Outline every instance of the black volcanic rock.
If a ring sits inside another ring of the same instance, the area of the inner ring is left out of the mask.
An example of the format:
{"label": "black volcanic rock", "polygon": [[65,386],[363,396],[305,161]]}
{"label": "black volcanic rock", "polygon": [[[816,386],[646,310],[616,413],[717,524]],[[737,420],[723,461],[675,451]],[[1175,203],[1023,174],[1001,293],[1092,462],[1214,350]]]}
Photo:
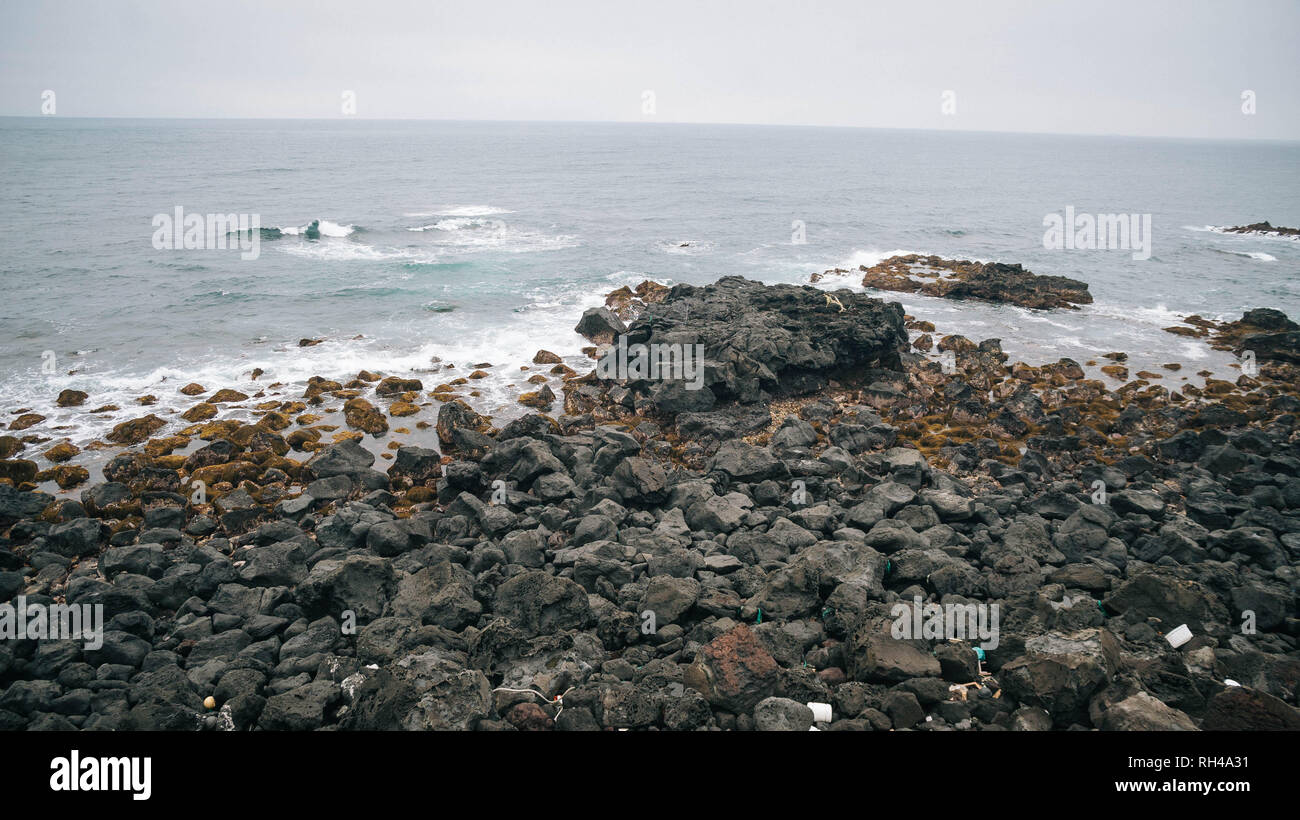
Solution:
{"label": "black volcanic rock", "polygon": [[1300,237],[1300,229],[1277,226],[1272,226],[1267,220],[1262,222],[1243,226],[1228,227],[1223,229],[1226,233],[1251,234],[1287,237],[1291,236]]}
{"label": "black volcanic rock", "polygon": [[[859,270],[864,273],[862,284],[867,287],[898,292],[917,292],[931,296],[954,299],[973,299],[997,303],[1008,303],[1036,309],[1072,308],[1093,302],[1087,283],[1061,276],[1037,275],[1024,269],[1022,265],[994,262],[984,263],[965,260],[953,260],[931,255],[910,254],[891,257],[871,267],[860,266]],[[826,274],[848,272],[837,269]]]}
{"label": "black volcanic rock", "polygon": [[[902,306],[843,289],[830,293],[810,286],[766,285],[739,277],[726,277],[709,286],[676,285],[660,303],[650,304],[625,332],[627,345],[646,344],[703,345],[705,360],[703,386],[719,402],[755,403],[768,397],[806,394],[825,387],[829,379],[863,375],[873,369],[899,370],[899,351],[906,342]],[[629,384],[634,391],[648,393],[651,402],[667,413],[679,410],[702,411],[712,405],[708,400],[685,402],[681,390],[672,390],[647,382]]]}

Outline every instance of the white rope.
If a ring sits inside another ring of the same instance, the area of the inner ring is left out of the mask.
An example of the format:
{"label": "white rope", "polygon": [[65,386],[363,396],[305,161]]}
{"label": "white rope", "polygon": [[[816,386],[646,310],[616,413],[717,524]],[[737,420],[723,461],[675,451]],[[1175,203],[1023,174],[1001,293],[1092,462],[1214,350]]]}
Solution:
{"label": "white rope", "polygon": [[563,699],[574,687],[570,687],[561,694],[556,696],[552,699],[548,699],[543,693],[533,689],[522,689],[506,687],[498,687],[492,690],[493,692],[502,691],[529,694],[539,697],[544,702],[550,704],[558,704],[559,708],[556,713],[552,718],[553,722],[557,721],[564,708]]}

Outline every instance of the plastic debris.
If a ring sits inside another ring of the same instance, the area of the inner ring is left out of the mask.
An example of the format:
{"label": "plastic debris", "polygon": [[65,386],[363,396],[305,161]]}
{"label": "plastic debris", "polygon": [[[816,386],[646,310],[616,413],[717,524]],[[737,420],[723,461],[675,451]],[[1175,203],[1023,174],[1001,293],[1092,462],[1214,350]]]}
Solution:
{"label": "plastic debris", "polygon": [[814,722],[828,723],[832,721],[832,707],[829,703],[809,702],[806,705],[812,710]]}
{"label": "plastic debris", "polygon": [[1190,641],[1192,637],[1192,633],[1190,629],[1186,624],[1182,624],[1169,632],[1165,637],[1173,648],[1178,648]]}

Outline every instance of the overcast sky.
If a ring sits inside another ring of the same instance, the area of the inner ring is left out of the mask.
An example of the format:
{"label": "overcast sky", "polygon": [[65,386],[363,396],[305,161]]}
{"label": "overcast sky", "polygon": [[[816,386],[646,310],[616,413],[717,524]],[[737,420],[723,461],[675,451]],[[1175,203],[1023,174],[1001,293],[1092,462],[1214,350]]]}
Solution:
{"label": "overcast sky", "polygon": [[[43,91],[55,91],[56,113],[63,116],[339,118],[343,90],[354,91],[358,118],[408,118],[758,123],[1210,137],[1300,139],[1300,3],[1296,0],[1211,2],[1193,0],[951,1],[662,2],[322,0],[316,2],[190,0],[5,0],[0,8],[0,115],[40,115]],[[1244,90],[1255,92],[1255,115],[1242,113]],[[953,115],[942,113],[943,92],[952,91]],[[645,91],[653,91],[654,113],[642,111]]]}

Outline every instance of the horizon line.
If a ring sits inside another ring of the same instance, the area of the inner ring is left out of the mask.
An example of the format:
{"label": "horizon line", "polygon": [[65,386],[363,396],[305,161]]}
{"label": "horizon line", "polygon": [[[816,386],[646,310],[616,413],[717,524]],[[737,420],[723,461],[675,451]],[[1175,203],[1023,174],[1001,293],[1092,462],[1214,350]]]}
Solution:
{"label": "horizon line", "polygon": [[209,116],[167,115],[37,115],[0,113],[0,119],[49,120],[69,119],[84,120],[237,121],[296,122],[346,122],[351,121],[382,122],[490,123],[533,124],[607,125],[716,126],[862,130],[916,131],[941,133],[994,134],[1033,136],[1088,137],[1166,140],[1297,143],[1300,138],[1272,137],[1157,135],[1108,132],[1084,132],[942,128],[912,126],[841,125],[835,124],[729,122],[643,119],[639,120],[566,120],[490,118],[470,119],[423,117],[362,117],[354,115],[337,115],[325,117]]}

